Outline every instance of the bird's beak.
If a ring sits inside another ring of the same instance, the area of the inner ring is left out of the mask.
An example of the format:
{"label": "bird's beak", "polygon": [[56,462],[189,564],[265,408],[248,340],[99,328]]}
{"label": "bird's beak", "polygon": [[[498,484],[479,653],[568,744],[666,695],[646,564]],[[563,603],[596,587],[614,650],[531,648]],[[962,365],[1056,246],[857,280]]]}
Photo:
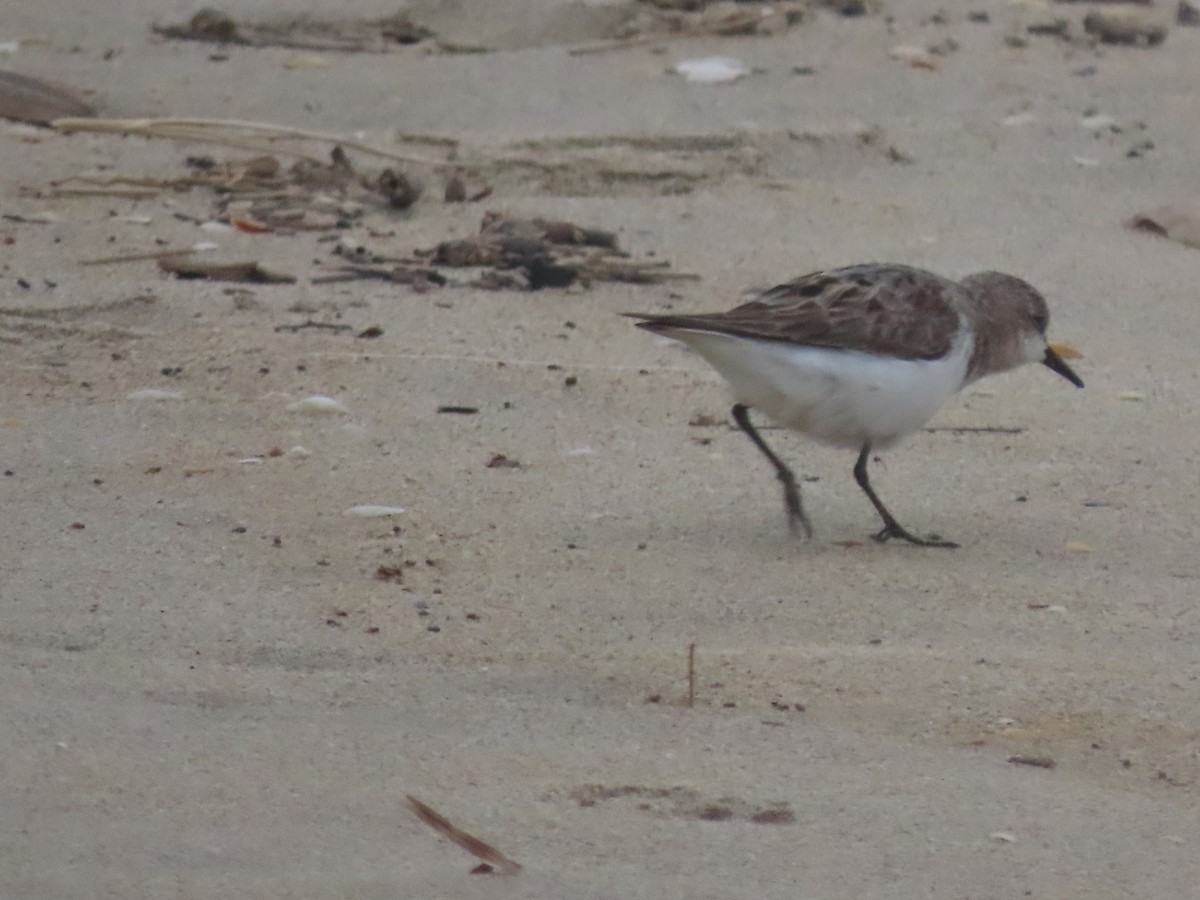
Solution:
{"label": "bird's beak", "polygon": [[1045,366],[1066,379],[1079,388],[1084,388],[1084,383],[1079,377],[1066,363],[1053,346],[1047,346],[1042,362]]}

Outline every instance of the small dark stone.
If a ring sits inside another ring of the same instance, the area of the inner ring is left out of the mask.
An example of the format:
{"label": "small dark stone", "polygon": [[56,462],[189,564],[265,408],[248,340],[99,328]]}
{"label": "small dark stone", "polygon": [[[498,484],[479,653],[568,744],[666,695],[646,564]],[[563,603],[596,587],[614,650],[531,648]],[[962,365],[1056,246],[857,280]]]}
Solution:
{"label": "small dark stone", "polygon": [[777,808],[761,810],[752,815],[751,821],[757,824],[791,824],[795,822],[795,813],[790,809],[785,807],[783,808]]}
{"label": "small dark stone", "polygon": [[465,186],[462,180],[459,176],[454,176],[446,183],[444,191],[444,201],[447,203],[458,203],[465,202],[467,196]]}

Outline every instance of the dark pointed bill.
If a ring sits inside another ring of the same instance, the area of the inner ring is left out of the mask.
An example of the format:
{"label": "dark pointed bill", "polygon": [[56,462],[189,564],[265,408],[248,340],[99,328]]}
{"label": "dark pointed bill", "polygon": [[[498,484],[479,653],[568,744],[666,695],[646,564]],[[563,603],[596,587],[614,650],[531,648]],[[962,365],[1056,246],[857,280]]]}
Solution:
{"label": "dark pointed bill", "polygon": [[1084,388],[1084,383],[1053,348],[1047,347],[1042,362],[1045,366],[1066,379],[1079,388]]}

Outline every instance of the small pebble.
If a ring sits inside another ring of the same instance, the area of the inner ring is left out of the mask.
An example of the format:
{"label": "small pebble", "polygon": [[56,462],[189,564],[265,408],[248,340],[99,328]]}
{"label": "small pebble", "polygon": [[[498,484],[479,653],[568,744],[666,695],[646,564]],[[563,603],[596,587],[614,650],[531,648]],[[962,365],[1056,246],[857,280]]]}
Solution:
{"label": "small pebble", "polygon": [[1088,130],[1097,131],[1110,130],[1116,132],[1120,130],[1116,119],[1110,116],[1102,114],[1091,114],[1083,116],[1080,120],[1080,126]]}

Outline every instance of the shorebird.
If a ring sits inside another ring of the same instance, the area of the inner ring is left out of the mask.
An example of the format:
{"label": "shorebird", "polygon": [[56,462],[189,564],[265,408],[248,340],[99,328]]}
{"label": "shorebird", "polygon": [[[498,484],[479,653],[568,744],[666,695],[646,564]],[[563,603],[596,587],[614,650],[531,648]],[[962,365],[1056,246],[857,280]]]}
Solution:
{"label": "shorebird", "polygon": [[773,466],[782,485],[789,526],[813,535],[794,474],[764,440],[750,420],[749,409],[758,409],[779,425],[832,445],[859,450],[853,476],[885,524],[873,539],[882,542],[895,537],[919,546],[956,548],[952,541],[916,536],[900,525],[870,485],[867,469],[871,451],[888,447],[924,426],[951,395],[980,378],[1038,361],[1082,389],[1083,383],[1045,336],[1050,316],[1045,300],[1029,283],[1010,275],[990,271],[970,275],[957,282],[924,270],[896,264],[865,264],[814,272],[775,287],[728,312],[708,314],[625,314],[640,320],[637,327],[683,342],[710,363],[730,384],[736,397],[731,416]]}

